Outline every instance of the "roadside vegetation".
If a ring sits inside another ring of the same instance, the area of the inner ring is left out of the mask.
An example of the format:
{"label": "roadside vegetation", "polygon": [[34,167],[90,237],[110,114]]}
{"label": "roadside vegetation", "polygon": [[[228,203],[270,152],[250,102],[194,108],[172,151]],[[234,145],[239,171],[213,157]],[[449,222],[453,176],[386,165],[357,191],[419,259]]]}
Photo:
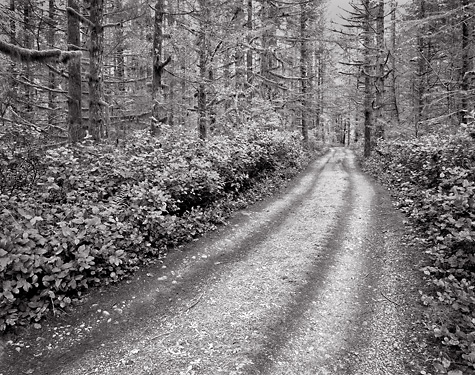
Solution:
{"label": "roadside vegetation", "polygon": [[[408,215],[412,223],[420,230],[421,240],[426,247],[432,261],[430,265],[423,269],[424,273],[429,276],[433,287],[431,294],[422,294],[422,301],[428,307],[429,319],[432,324],[429,328],[440,341],[442,350],[436,370],[440,373],[459,374],[472,373],[475,369],[475,172],[475,142],[467,132],[451,136],[433,136],[417,139],[401,141],[381,141],[370,158],[363,160],[364,169],[380,180],[390,191],[396,199],[398,207]],[[455,367],[460,370],[449,371]]]}
{"label": "roadside vegetation", "polygon": [[0,150],[1,175],[0,180],[0,281],[0,332],[16,325],[39,321],[47,312],[62,310],[79,298],[91,286],[119,281],[147,262],[163,258],[170,249],[224,223],[231,212],[275,190],[309,163],[310,154],[303,149],[298,133],[260,130],[251,127],[226,136],[217,136],[205,142],[177,131],[171,131],[159,139],[150,136],[148,131],[137,132],[121,147],[87,143],[44,150],[27,139],[21,144],[18,137]]}

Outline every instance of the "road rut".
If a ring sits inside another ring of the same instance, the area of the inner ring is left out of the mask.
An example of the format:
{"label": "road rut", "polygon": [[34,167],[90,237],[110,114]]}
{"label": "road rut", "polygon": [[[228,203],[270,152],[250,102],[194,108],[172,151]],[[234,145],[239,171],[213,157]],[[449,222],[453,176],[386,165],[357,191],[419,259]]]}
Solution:
{"label": "road rut", "polygon": [[257,205],[239,213],[228,227],[191,245],[166,260],[163,266],[155,266],[144,271],[128,284],[108,289],[97,300],[93,297],[74,316],[45,325],[35,342],[23,352],[23,372],[6,372],[5,365],[18,371],[18,364],[13,365],[20,354],[11,351],[0,369],[0,374],[29,373],[65,375],[94,374],[178,374],[366,374],[417,374],[422,365],[411,347],[419,345],[415,326],[420,317],[417,294],[420,275],[416,270],[417,257],[405,243],[405,231],[401,216],[394,211],[385,192],[359,172],[352,151],[336,147],[312,164],[289,191],[264,205]]}

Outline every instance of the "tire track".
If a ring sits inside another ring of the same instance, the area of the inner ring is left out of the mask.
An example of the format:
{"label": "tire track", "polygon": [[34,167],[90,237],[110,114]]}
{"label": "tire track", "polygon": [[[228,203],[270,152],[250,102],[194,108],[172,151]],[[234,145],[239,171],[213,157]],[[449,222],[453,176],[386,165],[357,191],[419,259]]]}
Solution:
{"label": "tire track", "polygon": [[[67,367],[84,356],[101,352],[104,358],[109,358],[107,351],[113,352],[116,346],[128,336],[150,330],[150,324],[161,324],[162,319],[180,312],[187,306],[187,302],[201,294],[204,287],[215,282],[225,266],[245,258],[255,244],[262,242],[270,232],[283,224],[287,212],[297,207],[311,195],[321,173],[336,153],[332,150],[312,164],[289,192],[281,199],[277,199],[262,210],[254,212],[250,210],[244,211],[244,220],[222,231],[218,239],[209,243],[202,241],[190,245],[184,251],[170,254],[166,269],[153,270],[153,279],[146,276],[144,282],[135,282],[115,288],[115,296],[111,298],[110,305],[119,305],[126,299],[126,306],[120,305],[123,311],[120,315],[114,314],[114,310],[106,308],[113,315],[105,317],[98,316],[95,311],[83,310],[77,322],[74,316],[71,322],[67,321],[45,324],[42,332],[33,332],[31,336],[40,335],[42,339],[36,344],[33,338],[25,341],[31,341],[28,349],[22,351],[21,355],[11,349],[9,358],[0,365],[0,373],[5,369],[18,367],[18,358],[21,357],[21,363],[29,369],[36,369],[36,373],[43,375],[56,373],[57,369],[63,365]],[[67,341],[55,345],[57,330],[68,326],[80,326],[91,327],[80,336],[70,336]],[[53,350],[46,350],[42,342],[53,342]],[[116,324],[108,324],[109,318]],[[145,327],[143,321],[149,322]]]}
{"label": "tire track", "polygon": [[[76,316],[73,325],[93,325],[88,336],[74,339],[50,352],[44,352],[40,342],[27,351],[9,358],[10,364],[21,357],[27,368],[35,368],[33,374],[80,375],[90,374],[113,375],[217,375],[221,374],[288,375],[323,374],[347,375],[406,374],[403,361],[399,360],[397,350],[404,345],[404,324],[400,306],[405,302],[395,295],[402,284],[394,272],[402,269],[401,255],[397,255],[397,235],[385,236],[382,231],[383,225],[375,213],[379,204],[379,198],[369,181],[355,168],[353,152],[338,147],[313,164],[288,193],[265,206],[242,211],[239,219],[227,228],[190,245],[183,251],[171,255],[162,269],[157,268],[140,280],[115,288],[118,294],[108,299],[111,305],[127,299],[122,313],[99,319],[96,311],[89,311],[83,316]],[[58,328],[52,323],[39,334],[44,336]],[[24,374],[7,371],[8,375]]]}
{"label": "tire track", "polygon": [[299,322],[297,331],[280,353],[270,361],[271,365],[263,373],[268,374],[346,374],[354,360],[351,353],[344,353],[347,342],[349,332],[359,327],[356,317],[361,309],[365,309],[365,304],[359,299],[358,290],[361,285],[365,285],[366,260],[368,256],[367,251],[364,245],[371,218],[371,206],[374,195],[374,191],[361,175],[356,173],[352,155],[348,151],[345,156],[345,165],[351,177],[351,184],[350,207],[347,213],[347,219],[334,238],[327,246],[327,251],[333,254],[335,260],[326,274],[321,287],[308,291],[309,308],[305,310]]}
{"label": "tire track", "polygon": [[[206,285],[197,304],[179,314],[169,315],[155,327],[150,327],[139,334],[132,332],[123,335],[118,356],[108,351],[106,366],[100,353],[75,364],[60,374],[83,374],[97,372],[104,374],[140,374],[153,373],[174,374],[189,373],[218,374],[244,374],[254,371],[257,362],[256,353],[264,352],[270,336],[269,331],[281,324],[283,315],[299,305],[300,294],[308,284],[309,265],[322,256],[323,246],[342,215],[349,186],[348,174],[343,167],[344,151],[338,148],[331,155],[313,184],[315,175],[307,175],[294,193],[286,196],[278,203],[288,209],[278,222],[269,220],[268,216],[259,218],[261,223],[251,235],[242,233],[237,228],[235,236],[226,237],[207,248],[204,252],[213,254],[205,261],[209,266],[219,260],[220,271],[213,282]],[[223,246],[228,252],[238,254],[245,250],[246,256],[226,262],[226,257],[218,256],[214,251],[223,251]],[[332,262],[330,253],[327,259],[317,261],[323,265]],[[186,264],[185,269],[193,269],[196,265]],[[293,199],[296,195],[300,197],[297,202]],[[134,353],[124,357],[123,353]],[[235,240],[244,237],[242,242]],[[266,220],[269,224],[265,229]]]}

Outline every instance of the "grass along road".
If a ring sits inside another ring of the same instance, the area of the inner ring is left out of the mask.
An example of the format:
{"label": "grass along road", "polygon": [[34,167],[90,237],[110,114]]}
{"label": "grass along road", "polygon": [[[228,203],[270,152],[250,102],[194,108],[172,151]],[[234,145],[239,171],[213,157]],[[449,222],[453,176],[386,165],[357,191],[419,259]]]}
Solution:
{"label": "grass along road", "polygon": [[[15,352],[6,359],[19,373],[75,375],[82,374],[162,374],[166,375],[197,374],[418,374],[424,365],[414,348],[418,346],[417,322],[420,318],[415,259],[409,248],[403,244],[404,228],[401,217],[394,211],[386,195],[357,170],[352,151],[337,147],[316,161],[287,193],[264,205],[258,205],[239,213],[229,227],[191,245],[185,250],[167,259],[163,265],[145,271],[129,284],[91,300],[68,322],[54,322],[42,329],[45,342],[23,351],[32,360],[24,362],[21,370],[15,363]],[[73,336],[58,345],[54,328],[68,327]]]}

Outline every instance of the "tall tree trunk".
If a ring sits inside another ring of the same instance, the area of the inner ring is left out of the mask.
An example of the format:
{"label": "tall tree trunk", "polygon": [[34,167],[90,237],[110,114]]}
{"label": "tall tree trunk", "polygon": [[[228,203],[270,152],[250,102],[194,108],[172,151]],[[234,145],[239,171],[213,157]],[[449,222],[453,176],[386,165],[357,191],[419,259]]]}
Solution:
{"label": "tall tree trunk", "polygon": [[[187,60],[184,58],[182,60],[180,69],[181,73],[181,82],[180,80],[181,86],[181,104],[182,108],[180,112],[180,124],[185,126],[186,122],[187,112],[186,108],[190,105],[189,101],[187,97],[187,63],[186,65]],[[183,51],[185,51],[185,52],[184,56],[187,56],[186,51],[187,51],[186,47],[183,47]]]}
{"label": "tall tree trunk", "polygon": [[163,25],[165,8],[164,10],[164,0],[157,0],[155,6],[154,31],[152,51],[153,66],[152,89],[152,108],[151,131],[152,135],[158,135],[160,132],[160,123],[166,123],[167,112],[165,104],[162,81],[163,68],[171,61],[170,57],[166,60],[162,62],[163,54]]}
{"label": "tall tree trunk", "polygon": [[321,118],[323,113],[323,105],[324,95],[323,91],[324,79],[324,69],[323,48],[321,45],[321,41],[319,48],[315,53],[316,67],[315,69],[316,73],[316,124],[317,129],[321,129],[322,141],[324,141],[324,122],[321,122]]}
{"label": "tall tree trunk", "polygon": [[10,43],[12,44],[16,44],[17,42],[16,37],[16,33],[17,29],[16,22],[14,15],[16,11],[16,0],[10,0],[9,7],[10,12],[12,16],[10,20]]}
{"label": "tall tree trunk", "polygon": [[[32,6],[30,1],[23,1],[23,40],[24,48],[29,49],[33,48],[32,31]],[[24,100],[26,104],[25,113],[25,117],[29,120],[27,121],[32,121],[33,112],[32,101],[32,88],[30,84],[26,83],[24,86]],[[23,74],[27,82],[32,82],[31,64],[28,60],[24,66]]]}
{"label": "tall tree trunk", "polygon": [[[423,113],[425,86],[426,65],[425,52],[424,30],[419,27],[417,39],[418,51],[418,60],[416,77],[414,105],[415,109],[415,114],[414,118],[415,126],[415,133],[416,137],[419,135]],[[426,17],[425,10],[425,0],[419,0],[419,13],[418,17],[421,21]]]}
{"label": "tall tree trunk", "polygon": [[276,44],[276,5],[267,0],[261,0],[262,14],[263,19],[262,22],[264,26],[264,31],[262,37],[262,39],[261,68],[261,74],[263,78],[262,89],[261,94],[264,99],[272,101],[274,94],[274,86],[272,77],[270,74],[271,69],[273,69],[273,65],[274,59],[272,51]]}
{"label": "tall tree trunk", "polygon": [[[252,37],[253,25],[253,0],[247,0],[247,21],[246,26],[248,30],[247,42],[249,46],[246,55],[246,65],[247,85],[248,89],[252,87],[253,81],[253,53],[252,48],[250,48],[252,41],[253,35]],[[252,99],[252,90],[250,90],[249,94],[249,99]]]}
{"label": "tall tree trunk", "polygon": [[473,108],[469,107],[468,95],[470,86],[470,78],[468,73],[471,71],[471,51],[470,38],[472,30],[471,29],[471,20],[472,16],[467,7],[470,1],[468,0],[462,0],[463,13],[462,32],[462,66],[460,74],[461,74],[461,88],[462,92],[461,105],[461,122],[466,124],[468,120],[468,116]]}
{"label": "tall tree trunk", "polygon": [[[244,39],[238,38],[238,44],[234,47],[235,53],[234,52],[235,60],[234,58],[235,75],[235,101],[242,97],[247,85],[246,68],[246,55],[244,49]],[[244,11],[246,4],[247,0],[238,0],[236,3],[236,9],[231,21],[233,23],[233,27],[239,30],[242,26]],[[227,64],[227,60],[223,63]]]}
{"label": "tall tree trunk", "polygon": [[103,136],[105,128],[103,110],[102,89],[103,59],[103,12],[104,0],[88,0],[89,12],[89,19],[91,23],[90,38],[90,48],[89,46],[90,60],[88,85],[89,91],[89,131],[94,141],[99,141]]}
{"label": "tall tree trunk", "polygon": [[308,71],[309,63],[308,36],[309,5],[303,2],[300,5],[300,56],[301,100],[301,130],[304,147],[308,147],[308,123],[307,119],[308,111]]}
{"label": "tall tree trunk", "polygon": [[391,83],[390,89],[391,91],[392,111],[392,115],[393,119],[397,125],[400,125],[399,107],[398,103],[397,92],[396,65],[396,39],[397,35],[396,24],[396,18],[397,4],[396,0],[391,0],[391,54],[390,58],[391,68],[391,75],[390,73]]}
{"label": "tall tree trunk", "polygon": [[115,27],[115,42],[117,46],[117,50],[115,54],[115,76],[118,82],[118,89],[121,93],[125,91],[125,82],[124,84],[125,76],[124,46],[123,18],[122,12],[123,12],[122,0],[115,0],[115,11],[117,15],[115,22],[119,25]]}
{"label": "tall tree trunk", "polygon": [[[16,0],[10,0],[9,9],[12,15],[10,22],[10,28],[9,39],[11,44],[16,45],[17,43],[17,29],[16,20],[14,16],[16,9]],[[12,61],[9,67],[10,74],[10,80],[9,85],[11,90],[12,96],[16,97],[18,94],[18,89],[17,78],[18,72],[16,63],[12,59]]]}
{"label": "tall tree trunk", "polygon": [[209,13],[209,8],[207,7],[206,0],[199,0],[199,3],[201,15],[199,21],[200,25],[197,43],[198,49],[199,82],[198,86],[197,95],[198,125],[198,132],[200,139],[205,140],[207,137],[207,103],[206,84],[208,69],[208,51],[207,40]]}
{"label": "tall tree trunk", "polygon": [[[56,83],[55,74],[51,69],[48,74],[48,85],[51,90],[48,91],[48,105],[49,109],[48,116],[48,123],[54,125],[56,113],[53,109],[54,109],[57,96],[53,90],[56,88]],[[56,17],[55,14],[55,0],[48,0],[48,14],[49,22],[47,40],[49,48],[54,48],[55,44]]]}
{"label": "tall tree trunk", "polygon": [[226,98],[224,104],[225,113],[227,113],[231,106],[234,101],[238,99],[236,96],[233,99],[231,93],[232,92],[231,88],[231,84],[232,80],[230,67],[232,66],[232,59],[230,55],[230,50],[226,49],[224,52],[224,65],[223,67],[224,89],[226,93]]}
{"label": "tall tree trunk", "polygon": [[[81,63],[80,59],[71,59],[68,63],[68,127],[69,139],[72,144],[83,140],[85,136],[85,130],[82,125],[82,98],[81,75]],[[79,20],[68,12],[67,25],[67,34],[68,50],[78,50],[80,47],[80,25]],[[68,0],[68,7],[72,8],[74,11],[79,12],[79,7],[76,0]]]}
{"label": "tall tree trunk", "polygon": [[374,143],[379,139],[384,139],[385,135],[383,116],[383,112],[385,91],[385,63],[386,55],[384,35],[384,0],[379,0],[377,8],[376,23],[376,38],[377,60],[375,86],[375,93],[374,118],[375,126]]}
{"label": "tall tree trunk", "polygon": [[364,147],[364,156],[368,158],[371,154],[372,148],[372,111],[372,95],[371,62],[372,40],[373,36],[371,30],[370,0],[362,0],[364,12],[363,28],[364,48],[364,63],[363,67],[364,73]]}

